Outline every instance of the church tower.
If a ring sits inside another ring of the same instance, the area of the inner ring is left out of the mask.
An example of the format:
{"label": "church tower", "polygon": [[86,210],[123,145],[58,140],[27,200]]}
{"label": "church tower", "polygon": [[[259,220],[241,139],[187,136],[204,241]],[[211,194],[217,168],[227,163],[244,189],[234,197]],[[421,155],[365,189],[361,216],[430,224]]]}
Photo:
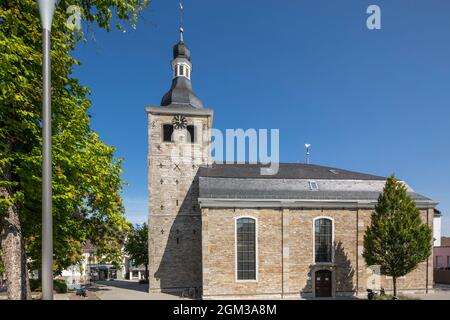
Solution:
{"label": "church tower", "polygon": [[180,40],[173,48],[173,59],[171,63],[173,78],[171,88],[163,97],[160,106],[146,106],[148,121],[148,175],[149,211],[148,221],[149,229],[149,291],[154,292],[201,294],[202,282],[202,259],[201,214],[198,202],[198,167],[210,164],[210,148],[213,111],[203,107],[202,102],[192,90],[191,77],[193,69],[190,52],[183,39],[183,29],[181,28]]}

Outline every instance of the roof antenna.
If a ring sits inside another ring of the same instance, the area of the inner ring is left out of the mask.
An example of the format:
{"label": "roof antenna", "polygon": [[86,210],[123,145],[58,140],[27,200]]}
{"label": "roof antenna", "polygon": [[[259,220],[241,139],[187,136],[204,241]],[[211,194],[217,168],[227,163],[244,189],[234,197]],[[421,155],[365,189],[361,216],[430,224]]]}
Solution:
{"label": "roof antenna", "polygon": [[180,0],[179,4],[180,10],[180,41],[182,42],[184,41],[183,36],[184,31],[183,24],[183,14],[184,8],[182,3]]}
{"label": "roof antenna", "polygon": [[311,147],[311,144],[307,144],[309,143],[305,144],[306,152],[306,164],[309,164],[309,160],[310,154],[309,148]]}

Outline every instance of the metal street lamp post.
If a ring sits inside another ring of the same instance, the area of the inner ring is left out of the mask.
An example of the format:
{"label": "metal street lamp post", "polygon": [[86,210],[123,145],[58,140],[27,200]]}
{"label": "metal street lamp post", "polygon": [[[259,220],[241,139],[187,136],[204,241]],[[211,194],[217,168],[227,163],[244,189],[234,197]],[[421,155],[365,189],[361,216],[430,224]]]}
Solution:
{"label": "metal street lamp post", "polygon": [[43,30],[43,100],[42,133],[42,208],[42,298],[45,300],[53,300],[53,272],[52,268],[53,262],[53,229],[52,206],[52,153],[51,130],[51,63],[50,54],[51,28],[54,12],[60,0],[37,0],[39,7],[42,28]]}

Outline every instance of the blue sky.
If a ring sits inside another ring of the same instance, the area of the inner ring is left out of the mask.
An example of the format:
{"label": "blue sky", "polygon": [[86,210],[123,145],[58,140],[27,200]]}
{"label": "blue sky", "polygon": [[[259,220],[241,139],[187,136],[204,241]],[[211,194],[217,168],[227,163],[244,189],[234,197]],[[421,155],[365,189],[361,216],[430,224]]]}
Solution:
{"label": "blue sky", "polygon": [[[343,1],[313,0],[241,1],[185,0],[185,40],[191,50],[194,67],[192,78],[194,89],[206,106],[215,109],[214,127],[223,130],[227,128],[280,128],[280,159],[284,162],[304,161],[304,142],[312,143],[310,162],[385,176],[394,173],[417,191],[441,202],[439,207],[443,213],[443,234],[450,235],[450,125],[450,2],[445,0],[347,0]],[[79,45],[74,55],[83,62],[74,74],[92,90],[92,125],[106,143],[117,147],[117,156],[124,158],[124,179],[128,184],[123,193],[127,215],[132,222],[146,222],[147,210],[147,126],[144,105],[157,105],[171,83],[170,63],[172,47],[178,40],[179,17],[177,0],[153,0],[135,30],[106,32],[95,28],[90,30],[88,43]],[[382,30],[368,30],[366,26],[366,9],[371,4],[380,5],[382,12]]]}

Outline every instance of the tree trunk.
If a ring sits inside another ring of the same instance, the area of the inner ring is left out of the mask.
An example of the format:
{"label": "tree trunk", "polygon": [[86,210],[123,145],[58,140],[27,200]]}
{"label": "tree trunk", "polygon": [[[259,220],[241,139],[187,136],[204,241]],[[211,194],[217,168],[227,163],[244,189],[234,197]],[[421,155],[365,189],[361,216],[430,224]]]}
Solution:
{"label": "tree trunk", "polygon": [[394,297],[397,297],[397,284],[396,282],[397,278],[395,277],[393,277],[393,293]]}
{"label": "tree trunk", "polygon": [[[16,205],[12,204],[7,209],[0,213],[0,245],[2,252],[2,258],[5,270],[8,299],[14,300],[25,299],[31,299],[31,293],[27,265],[27,261],[24,241],[21,229],[18,209]],[[4,199],[12,199],[11,191],[6,188],[0,188],[0,197]]]}
{"label": "tree trunk", "polygon": [[148,280],[149,279],[148,264],[145,264],[145,280]]}

